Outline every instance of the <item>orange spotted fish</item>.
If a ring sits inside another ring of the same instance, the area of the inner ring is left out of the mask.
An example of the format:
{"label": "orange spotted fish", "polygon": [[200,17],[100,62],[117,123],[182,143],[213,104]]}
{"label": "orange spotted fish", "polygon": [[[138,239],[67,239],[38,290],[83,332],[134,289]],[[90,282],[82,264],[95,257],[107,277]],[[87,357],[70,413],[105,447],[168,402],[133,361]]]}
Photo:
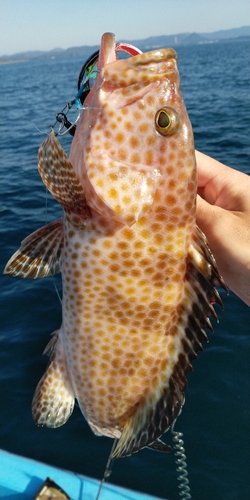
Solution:
{"label": "orange spotted fish", "polygon": [[54,334],[46,349],[50,354],[50,363],[35,392],[32,407],[33,417],[38,425],[52,427],[62,426],[72,414],[75,398],[94,433],[119,439],[113,455],[117,458],[131,454],[145,447],[166,451],[170,448],[159,439],[178,417],[183,405],[187,371],[192,369],[191,362],[202,348],[201,341],[207,338],[204,328],[211,327],[209,316],[217,318],[212,303],[221,301],[215,285],[225,286],[203,234],[196,226],[196,170],[193,133],[180,91],[176,52],[169,48],[157,50],[120,60],[116,58],[114,34],[107,33],[102,37],[96,80],[85,101],[68,159],[52,130],[38,151],[38,168],[44,184],[63,208],[63,217],[43,227],[26,238],[6,266],[5,273],[26,278],[41,278],[61,271],[63,284],[62,325]]}

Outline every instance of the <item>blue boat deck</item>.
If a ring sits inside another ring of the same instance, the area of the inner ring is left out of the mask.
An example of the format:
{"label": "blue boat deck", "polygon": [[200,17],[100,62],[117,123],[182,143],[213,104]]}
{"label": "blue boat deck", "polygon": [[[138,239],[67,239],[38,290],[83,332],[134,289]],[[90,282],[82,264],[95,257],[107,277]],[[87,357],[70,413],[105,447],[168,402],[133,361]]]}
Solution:
{"label": "blue boat deck", "polygon": [[[95,500],[101,482],[78,474],[63,470],[26,458],[18,456],[0,449],[0,462],[1,466],[0,479],[0,498],[8,500],[32,500],[44,481],[49,477],[54,481],[69,495],[72,500]],[[105,483],[101,492],[100,500],[160,500],[159,498],[127,489],[118,487],[109,483]]]}

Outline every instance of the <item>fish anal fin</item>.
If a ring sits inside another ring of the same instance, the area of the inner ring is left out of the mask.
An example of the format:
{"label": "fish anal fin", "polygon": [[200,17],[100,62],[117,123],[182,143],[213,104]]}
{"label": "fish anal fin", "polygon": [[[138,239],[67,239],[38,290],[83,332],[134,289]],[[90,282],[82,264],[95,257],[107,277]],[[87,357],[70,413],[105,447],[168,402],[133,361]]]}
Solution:
{"label": "fish anal fin", "polygon": [[39,426],[45,426],[51,428],[56,428],[62,426],[68,419],[73,411],[75,399],[74,392],[70,382],[64,353],[63,344],[60,335],[60,330],[53,333],[53,340],[49,343],[48,348],[51,352],[50,361],[46,371],[39,383],[35,392],[32,403],[32,413],[35,423]]}
{"label": "fish anal fin", "polygon": [[4,273],[23,278],[30,278],[35,279],[53,275],[60,272],[60,258],[63,245],[63,222],[61,218],[46,225],[34,232],[24,239],[19,250],[16,251],[5,266]]}
{"label": "fish anal fin", "polygon": [[45,185],[50,192],[66,211],[69,211],[80,215],[85,219],[89,217],[89,209],[86,204],[84,190],[77,175],[74,170],[71,163],[52,130],[40,147],[38,153],[38,170]]}

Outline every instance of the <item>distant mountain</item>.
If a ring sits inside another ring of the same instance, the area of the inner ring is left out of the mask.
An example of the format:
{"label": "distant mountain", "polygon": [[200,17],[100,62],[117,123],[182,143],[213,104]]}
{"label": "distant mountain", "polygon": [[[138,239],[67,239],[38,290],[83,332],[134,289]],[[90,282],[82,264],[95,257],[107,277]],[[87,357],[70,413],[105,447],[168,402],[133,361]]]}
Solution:
{"label": "distant mountain", "polygon": [[188,32],[177,34],[169,35],[165,35],[150,37],[143,40],[130,40],[130,42],[136,46],[141,49],[146,50],[153,48],[167,47],[168,46],[192,45],[207,43],[217,43],[232,40],[236,41],[245,38],[250,39],[250,26],[246,26],[239,28],[235,28],[228,30],[222,30],[210,33],[188,33]]}
{"label": "distant mountain", "polygon": [[34,51],[29,51],[18,53],[16,53],[12,55],[6,55],[0,56],[0,62],[4,62],[6,60],[10,61],[15,60],[27,60],[46,57],[51,58],[52,56],[56,56],[56,57],[60,56],[60,53],[64,52],[64,49],[59,48],[55,48],[50,51],[38,51],[40,50]]}
{"label": "distant mountain", "polygon": [[242,26],[244,27],[230,29],[226,30],[221,30],[210,33],[203,33],[204,38],[205,37],[209,37],[211,39],[219,39],[217,40],[246,36],[250,36],[250,26]]}
{"label": "distant mountain", "polygon": [[[153,36],[145,39],[133,40],[122,40],[132,44],[144,51],[147,50],[170,46],[191,45],[210,43],[221,43],[231,40],[235,42],[245,39],[250,39],[250,26],[243,26],[243,27],[226,30],[221,30],[209,33],[184,33],[169,35]],[[14,62],[45,58],[73,57],[80,56],[86,58],[99,48],[99,44],[92,46],[85,46],[73,47],[66,49],[56,48],[49,51],[31,51],[19,53],[11,55],[6,55],[0,56],[0,63]]]}

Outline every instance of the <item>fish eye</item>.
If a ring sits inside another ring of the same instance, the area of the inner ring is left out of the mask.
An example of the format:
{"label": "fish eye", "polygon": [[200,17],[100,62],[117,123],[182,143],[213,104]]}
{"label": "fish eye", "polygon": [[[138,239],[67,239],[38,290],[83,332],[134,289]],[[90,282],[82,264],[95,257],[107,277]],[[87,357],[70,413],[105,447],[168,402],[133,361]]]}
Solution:
{"label": "fish eye", "polygon": [[168,107],[165,107],[158,110],[155,116],[155,125],[156,129],[161,135],[165,136],[169,136],[176,132],[177,129],[179,125],[179,119],[178,115],[172,108]]}

